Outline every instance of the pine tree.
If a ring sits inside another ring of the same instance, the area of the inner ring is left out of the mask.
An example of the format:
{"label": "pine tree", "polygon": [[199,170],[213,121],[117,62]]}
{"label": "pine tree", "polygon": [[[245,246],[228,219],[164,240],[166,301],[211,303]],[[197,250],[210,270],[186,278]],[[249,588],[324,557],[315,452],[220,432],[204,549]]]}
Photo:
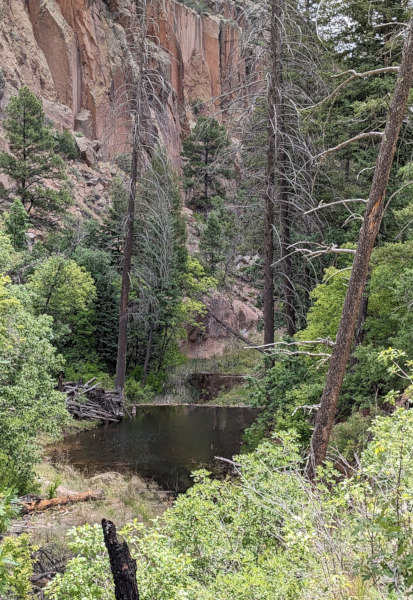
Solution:
{"label": "pine tree", "polygon": [[210,198],[216,195],[225,197],[225,188],[222,181],[234,177],[232,160],[228,157],[228,149],[230,142],[225,126],[219,124],[217,120],[210,117],[200,116],[190,136],[184,140],[182,153],[185,163],[183,170],[184,176],[184,187],[192,191],[191,203],[197,208],[209,210],[210,206]]}
{"label": "pine tree", "polygon": [[9,235],[15,250],[22,250],[26,249],[26,234],[28,227],[28,215],[22,204],[21,200],[16,197],[5,217],[5,232]]}
{"label": "pine tree", "polygon": [[50,219],[52,215],[61,212],[70,201],[70,197],[65,186],[61,184],[60,189],[54,189],[45,185],[45,180],[55,183],[65,181],[65,166],[63,160],[55,151],[57,143],[51,128],[45,124],[45,115],[41,103],[27,87],[22,87],[17,96],[11,99],[6,109],[7,117],[3,124],[9,143],[11,153],[0,152],[0,170],[15,182],[15,186],[7,194],[19,197],[31,220]]}
{"label": "pine tree", "polygon": [[200,244],[199,246],[212,273],[214,272],[219,264],[223,259],[225,246],[224,233],[219,211],[217,210],[212,210],[208,215],[204,229],[202,232]]}

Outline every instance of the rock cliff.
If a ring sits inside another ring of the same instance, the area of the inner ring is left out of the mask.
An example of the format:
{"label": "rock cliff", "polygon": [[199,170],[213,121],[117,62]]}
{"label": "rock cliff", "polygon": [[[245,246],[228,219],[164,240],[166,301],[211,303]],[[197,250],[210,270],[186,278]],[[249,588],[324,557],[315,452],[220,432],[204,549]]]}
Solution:
{"label": "rock cliff", "polygon": [[[112,157],[125,151],[128,146],[128,124],[119,109],[119,98],[125,82],[124,66],[127,47],[126,25],[134,0],[0,0],[0,84],[0,110],[4,109],[10,97],[21,85],[26,84],[43,100],[46,113],[57,127],[72,129],[93,140],[99,140],[103,158]],[[193,108],[196,102],[202,102],[210,113],[225,107],[229,86],[241,84],[245,75],[244,61],[240,60],[240,27],[238,23],[236,6],[227,1],[220,7],[220,16],[205,12],[201,14],[181,3],[171,0],[153,0],[148,8],[151,19],[149,31],[152,64],[163,74],[169,84],[169,93],[165,103],[166,119],[159,126],[159,133],[166,145],[172,162],[178,167],[182,134],[187,133],[194,118]],[[0,146],[4,146],[4,139],[0,139]]]}

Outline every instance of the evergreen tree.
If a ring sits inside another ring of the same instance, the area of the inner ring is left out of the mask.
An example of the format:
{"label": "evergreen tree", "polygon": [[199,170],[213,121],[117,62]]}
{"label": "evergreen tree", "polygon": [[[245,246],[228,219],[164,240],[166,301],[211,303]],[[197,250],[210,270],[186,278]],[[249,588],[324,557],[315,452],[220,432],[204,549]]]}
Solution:
{"label": "evergreen tree", "polygon": [[53,215],[62,211],[69,202],[70,197],[65,186],[61,184],[60,189],[54,189],[45,185],[45,180],[56,183],[65,181],[65,166],[63,160],[55,151],[57,143],[51,128],[45,124],[45,115],[41,103],[27,87],[22,87],[17,96],[11,99],[6,109],[7,117],[3,124],[9,143],[11,153],[0,153],[0,170],[14,181],[15,185],[10,191],[10,195],[19,197],[31,220],[48,219]]}
{"label": "evergreen tree", "polygon": [[214,204],[218,204],[218,206],[208,214],[205,226],[202,232],[199,247],[211,272],[214,273],[219,265],[224,259],[226,247],[227,247],[225,231],[225,217],[222,208],[220,209],[218,202],[220,198],[217,197],[213,199]]}
{"label": "evergreen tree", "polygon": [[5,216],[5,231],[9,236],[16,251],[17,250],[22,250],[26,249],[26,239],[25,235],[28,228],[28,216],[19,198],[15,198],[9,210]]}
{"label": "evergreen tree", "polygon": [[224,125],[220,125],[216,119],[210,117],[200,116],[190,136],[184,140],[182,153],[185,163],[183,170],[184,176],[184,187],[192,192],[191,202],[196,208],[205,209],[210,209],[210,198],[216,195],[225,196],[225,188],[223,181],[234,178],[233,162],[228,155],[228,149],[230,145],[230,141]]}

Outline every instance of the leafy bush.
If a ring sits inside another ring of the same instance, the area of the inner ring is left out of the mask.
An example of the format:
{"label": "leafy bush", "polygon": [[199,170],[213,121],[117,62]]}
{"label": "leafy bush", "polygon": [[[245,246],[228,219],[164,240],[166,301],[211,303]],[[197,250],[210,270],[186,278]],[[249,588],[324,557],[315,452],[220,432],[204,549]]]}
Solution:
{"label": "leafy bush", "polygon": [[132,378],[128,378],[127,382],[126,380],[125,393],[127,402],[131,404],[148,403],[152,400],[154,396],[154,392],[152,388],[148,385],[143,385],[138,381]]}
{"label": "leafy bush", "polygon": [[[156,520],[150,530],[133,521],[121,531],[138,563],[138,579],[142,599],[230,600],[310,600],[407,598],[413,590],[413,525],[410,518],[413,501],[413,412],[398,409],[391,417],[377,417],[371,428],[371,440],[361,456],[359,470],[350,478],[340,482],[332,466],[328,464],[320,471],[318,482],[312,486],[302,475],[302,463],[297,444],[297,436],[291,432],[280,432],[273,441],[266,440],[252,453],[236,457],[240,479],[219,481],[210,479],[206,470],[195,473],[195,486],[178,498],[173,508],[168,510],[162,522]],[[48,597],[57,600],[80,599],[87,580],[98,584],[97,595],[87,597],[114,600],[110,588],[110,574],[100,528],[87,526],[71,533],[75,558],[70,561],[66,572],[49,586]]]}
{"label": "leafy bush", "polygon": [[6,595],[8,600],[28,600],[33,597],[31,594],[32,588],[30,579],[33,573],[33,566],[32,551],[36,549],[31,547],[29,541],[29,537],[26,533],[18,537],[8,537],[4,538],[0,546],[0,595]]}
{"label": "leafy bush", "polygon": [[0,489],[0,534],[6,532],[13,518],[18,514],[20,510],[17,504],[16,490],[12,488],[7,488],[3,489]]}

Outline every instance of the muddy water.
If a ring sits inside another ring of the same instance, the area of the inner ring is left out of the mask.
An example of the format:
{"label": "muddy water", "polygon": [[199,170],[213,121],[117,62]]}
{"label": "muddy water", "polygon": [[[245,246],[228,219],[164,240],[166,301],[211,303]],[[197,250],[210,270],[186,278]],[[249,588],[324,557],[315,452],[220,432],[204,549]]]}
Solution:
{"label": "muddy water", "polygon": [[224,463],[214,460],[215,456],[230,458],[239,452],[244,431],[256,418],[258,410],[245,407],[224,407],[183,405],[179,406],[165,406],[138,407],[136,418],[90,431],[83,432],[68,438],[58,446],[57,452],[65,454],[72,465],[92,473],[113,470],[129,470],[156,481],[164,489],[183,492],[193,483],[190,476],[192,471],[201,468],[207,468],[218,476],[222,471]]}

